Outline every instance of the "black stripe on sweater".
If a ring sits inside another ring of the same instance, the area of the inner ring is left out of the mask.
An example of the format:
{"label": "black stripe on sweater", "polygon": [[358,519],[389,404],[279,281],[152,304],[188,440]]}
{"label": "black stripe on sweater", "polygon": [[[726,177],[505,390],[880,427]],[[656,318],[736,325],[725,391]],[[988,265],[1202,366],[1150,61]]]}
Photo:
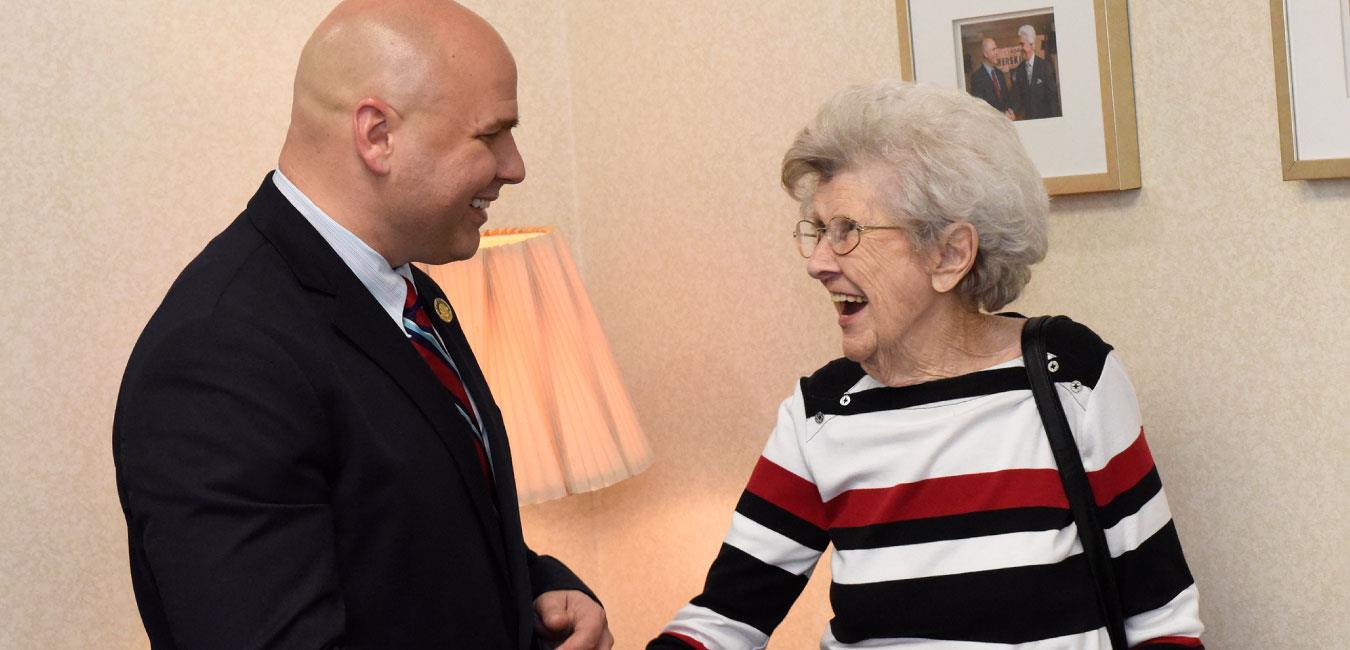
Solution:
{"label": "black stripe on sweater", "polygon": [[[926,403],[986,395],[1013,390],[1029,390],[1025,368],[1017,367],[983,371],[923,383],[911,386],[876,388],[852,394],[848,405],[839,405],[839,398],[865,375],[860,365],[847,359],[835,359],[801,381],[807,418],[817,413],[845,415],[904,408]],[[1056,383],[1066,383],[1077,380],[1092,389],[1098,384],[1107,356],[1113,348],[1090,329],[1067,318],[1061,318],[1052,322],[1046,331],[1048,351],[1058,358],[1052,377]]]}
{"label": "black stripe on sweater", "polygon": [[[911,637],[1014,644],[1086,632],[1102,626],[1097,597],[1084,557],[1080,553],[1056,564],[1016,567],[959,574],[863,584],[831,584],[831,598],[837,617],[830,623],[835,637],[843,643],[857,643],[867,639]],[[1113,560],[1127,617],[1163,606],[1194,582],[1183,560],[1174,525],[1170,523],[1137,548]]]}
{"label": "black stripe on sweater", "polygon": [[1184,558],[1174,522],[1170,522],[1136,548],[1113,560],[1124,613],[1128,617],[1160,607],[1168,603],[1194,582]]}
{"label": "black stripe on sweater", "polygon": [[847,528],[833,528],[829,534],[837,550],[847,550],[877,548],[979,537],[1011,533],[1063,529],[1073,521],[1068,509],[1044,507],[1026,507],[969,513]]}
{"label": "black stripe on sweater", "polygon": [[816,413],[847,415],[901,409],[937,402],[981,396],[1017,390],[1029,390],[1029,382],[1025,369],[1019,366],[978,372],[901,387],[880,387],[849,394],[848,404],[840,404],[842,396],[814,393],[803,393],[806,417],[813,417]]}
{"label": "black stripe on sweater", "polygon": [[739,549],[724,543],[709,571],[703,593],[693,599],[691,604],[709,609],[723,616],[750,625],[768,636],[781,621],[808,581],[808,576],[799,576],[772,565],[763,562]]}
{"label": "black stripe on sweater", "polygon": [[[828,534],[837,549],[846,550],[877,548],[979,537],[1011,533],[1063,529],[1073,521],[1068,509],[1041,507],[1028,507],[969,513],[847,528],[834,528]],[[1104,528],[1111,528],[1125,518],[1135,514],[1162,490],[1160,479],[1155,467],[1134,486],[1119,495],[1110,503],[1099,510],[1101,523]],[[816,530],[813,526],[802,522],[803,526]]]}
{"label": "black stripe on sweater", "polygon": [[756,495],[748,491],[744,491],[736,507],[736,512],[806,547],[823,552],[831,540],[825,531]]}
{"label": "black stripe on sweater", "polygon": [[831,600],[837,615],[831,622],[833,634],[842,643],[857,643],[868,639],[909,637],[1014,644],[1085,632],[1100,627],[1102,622],[1086,562],[1081,553],[1056,564],[1008,568],[951,575],[863,584],[831,584]]}
{"label": "black stripe on sweater", "polygon": [[1138,512],[1148,501],[1158,494],[1162,487],[1159,475],[1155,467],[1136,484],[1120,494],[1108,504],[1098,509],[1100,525],[1105,529],[1113,527],[1123,519]]}

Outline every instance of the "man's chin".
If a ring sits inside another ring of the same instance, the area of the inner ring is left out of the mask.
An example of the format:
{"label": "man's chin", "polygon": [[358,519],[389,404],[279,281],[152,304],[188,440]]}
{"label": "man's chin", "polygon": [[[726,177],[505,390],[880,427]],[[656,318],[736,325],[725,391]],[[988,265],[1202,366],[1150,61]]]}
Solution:
{"label": "man's chin", "polygon": [[424,259],[417,260],[432,265],[444,264],[471,259],[478,251],[480,240],[480,234],[475,230],[471,237],[462,236],[448,246],[428,252]]}

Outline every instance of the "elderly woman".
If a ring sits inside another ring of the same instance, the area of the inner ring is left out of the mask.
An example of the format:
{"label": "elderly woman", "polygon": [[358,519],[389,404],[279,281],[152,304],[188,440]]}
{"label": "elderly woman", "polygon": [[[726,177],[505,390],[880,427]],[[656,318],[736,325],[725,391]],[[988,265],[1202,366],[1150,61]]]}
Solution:
{"label": "elderly woman", "polygon": [[[1039,175],[1020,144],[1013,123],[983,102],[958,91],[892,82],[849,88],[828,101],[785,154],[782,183],[803,209],[795,241],[837,312],[844,356],[803,379],[779,410],[776,426],[735,510],[729,531],[700,594],[679,612],[648,648],[762,649],[806,583],[822,551],[833,544],[831,598],[835,616],[823,636],[821,648],[1111,648],[1107,624],[1090,569],[1022,359],[1022,316],[994,313],[1016,298],[1046,250],[1048,202]],[[1047,363],[1091,486],[1110,556],[1128,645],[1155,648],[1201,648],[1197,596],[1142,429],[1135,395],[1118,355],[1088,328],[1063,318],[1046,327]]]}

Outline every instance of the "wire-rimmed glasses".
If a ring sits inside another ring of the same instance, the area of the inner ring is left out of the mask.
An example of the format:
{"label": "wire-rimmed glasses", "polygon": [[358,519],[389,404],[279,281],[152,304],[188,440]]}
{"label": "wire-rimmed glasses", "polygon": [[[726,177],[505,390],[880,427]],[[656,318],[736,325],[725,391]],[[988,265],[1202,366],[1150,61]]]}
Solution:
{"label": "wire-rimmed glasses", "polygon": [[802,257],[810,258],[816,247],[823,232],[833,252],[840,256],[848,254],[859,245],[863,233],[870,230],[900,230],[903,226],[865,226],[846,216],[836,216],[823,226],[811,220],[802,220],[797,223],[793,236]]}

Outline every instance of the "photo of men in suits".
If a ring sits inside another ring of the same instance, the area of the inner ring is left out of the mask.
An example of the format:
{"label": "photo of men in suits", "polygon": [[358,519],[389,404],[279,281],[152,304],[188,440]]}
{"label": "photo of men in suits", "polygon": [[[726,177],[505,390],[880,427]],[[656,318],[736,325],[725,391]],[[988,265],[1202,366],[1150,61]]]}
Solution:
{"label": "photo of men in suits", "polygon": [[531,650],[562,642],[569,648],[608,650],[613,645],[604,610],[587,586],[558,560],[533,552],[523,538],[509,443],[500,412],[443,290],[411,263],[441,264],[474,256],[490,206],[505,186],[523,182],[526,170],[512,132],[518,121],[516,63],[501,36],[483,19],[450,0],[344,0],[321,22],[299,55],[289,127],[276,168],[267,172],[246,208],[180,273],[131,352],[116,405],[112,439],[118,492],[126,521],[132,583],[149,642],[154,649],[443,648]]}
{"label": "photo of men in suits", "polygon": [[1056,72],[1046,59],[1036,54],[1037,33],[1030,24],[1022,24],[1017,31],[1023,61],[1012,69],[1013,108],[1018,120],[1030,120],[1057,117],[1061,116],[1059,88]]}
{"label": "photo of men in suits", "polygon": [[961,46],[959,66],[965,71],[965,87],[967,92],[984,100],[1011,120],[1020,121],[1062,117],[1053,11],[1040,10],[995,18],[979,17],[958,22]]}

